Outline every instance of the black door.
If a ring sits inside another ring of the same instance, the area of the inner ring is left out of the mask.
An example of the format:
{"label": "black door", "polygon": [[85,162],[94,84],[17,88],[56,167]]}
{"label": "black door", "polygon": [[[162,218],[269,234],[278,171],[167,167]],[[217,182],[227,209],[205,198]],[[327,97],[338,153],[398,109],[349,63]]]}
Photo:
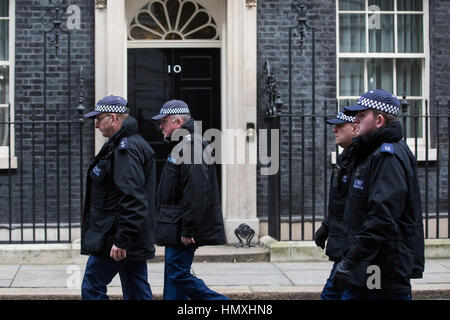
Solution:
{"label": "black door", "polygon": [[[182,49],[128,49],[128,99],[131,114],[138,122],[141,134],[150,144],[156,152],[157,166],[157,177],[159,182],[159,176],[168,154],[165,143],[162,142],[162,134],[159,128],[159,121],[154,121],[150,118],[159,113],[161,106],[167,101],[173,99],[180,99],[187,103],[194,119],[202,121],[202,132],[210,128],[220,128],[220,48],[192,48]],[[220,187],[220,170],[218,165],[218,175]]]}

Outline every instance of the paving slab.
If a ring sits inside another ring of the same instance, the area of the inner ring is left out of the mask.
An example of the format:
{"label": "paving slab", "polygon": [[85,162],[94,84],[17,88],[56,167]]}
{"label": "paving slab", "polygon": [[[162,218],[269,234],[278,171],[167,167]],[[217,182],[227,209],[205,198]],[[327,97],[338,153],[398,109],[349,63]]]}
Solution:
{"label": "paving slab", "polygon": [[61,264],[63,265],[55,264],[38,264],[36,265],[24,264],[20,266],[20,268],[19,272],[26,271],[54,271],[56,272],[63,271],[65,272],[69,270],[76,269],[82,271],[84,274],[85,265],[83,264]]}
{"label": "paving slab", "polygon": [[19,265],[0,265],[0,280],[9,280],[13,279],[16,274],[18,269],[19,269]]}
{"label": "paving slab", "polygon": [[321,292],[323,287],[322,285],[312,285],[290,286],[282,286],[272,285],[270,286],[250,286],[250,290],[253,292],[286,292],[286,293],[293,292],[303,291],[308,292]]}
{"label": "paving slab", "polygon": [[450,259],[438,259],[440,260],[436,260],[436,262],[447,268],[449,271],[450,269]]}
{"label": "paving slab", "polygon": [[19,270],[16,276],[11,285],[11,287],[46,288],[62,288],[67,287],[67,282],[70,275],[66,273],[66,269],[62,270]]}
{"label": "paving slab", "polygon": [[194,273],[201,276],[202,275],[255,275],[276,274],[280,274],[280,271],[271,263],[260,263],[257,262],[253,263],[194,263],[192,266]]}
{"label": "paving slab", "polygon": [[12,280],[6,279],[0,279],[0,288],[5,287],[10,287]]}
{"label": "paving slab", "polygon": [[443,273],[450,272],[450,268],[447,268],[445,264],[437,261],[430,260],[426,260],[425,263],[425,272],[426,274],[433,273]]}
{"label": "paving slab", "polygon": [[331,262],[274,262],[273,264],[282,271],[290,271],[311,270],[316,270],[331,271],[332,265],[333,267],[333,262],[329,261]]}
{"label": "paving slab", "polygon": [[329,271],[321,270],[316,271],[308,270],[302,270],[298,271],[285,271],[284,274],[294,285],[324,285],[329,275]]}
{"label": "paving slab", "polygon": [[284,275],[280,274],[267,274],[263,276],[257,274],[235,275],[231,274],[222,275],[201,275],[200,278],[209,286],[234,286],[238,284],[241,285],[285,285],[287,286],[292,284]]}

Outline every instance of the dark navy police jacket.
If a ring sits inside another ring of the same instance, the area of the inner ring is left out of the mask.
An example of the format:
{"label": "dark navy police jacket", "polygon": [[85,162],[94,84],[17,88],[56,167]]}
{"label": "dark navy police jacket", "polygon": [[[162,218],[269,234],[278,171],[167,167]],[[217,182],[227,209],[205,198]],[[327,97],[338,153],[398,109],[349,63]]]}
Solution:
{"label": "dark navy police jacket", "polygon": [[221,200],[217,178],[216,169],[214,163],[206,163],[203,159],[203,153],[206,149],[207,154],[212,154],[210,148],[200,135],[194,132],[194,120],[190,120],[181,127],[187,131],[181,142],[175,141],[169,141],[171,150],[184,145],[186,149],[180,149],[176,154],[182,156],[184,151],[190,150],[190,163],[178,161],[170,154],[162,171],[157,193],[156,219],[157,223],[156,234],[156,244],[164,246],[183,246],[181,242],[181,234],[185,237],[193,237],[195,241],[195,246],[226,244],[226,240],[221,207]]}
{"label": "dark navy police jacket", "polygon": [[130,116],[123,123],[121,129],[106,142],[89,167],[87,177],[85,202],[82,223],[81,253],[104,256],[109,256],[112,245],[127,250],[126,259],[135,260],[142,260],[154,258],[154,232],[155,225],[154,221],[156,178],[154,152],[147,142],[138,133],[138,126],[136,120]]}
{"label": "dark navy police jacket", "polygon": [[420,195],[416,169],[416,162],[415,158],[402,138],[402,129],[399,121],[380,129],[370,135],[358,137],[352,140],[355,154],[355,165],[349,188],[344,214],[344,221],[346,237],[344,255],[357,263],[357,268],[353,270],[349,285],[366,288],[367,277],[371,275],[367,268],[371,265],[377,266],[381,272],[381,289],[392,292],[405,293],[411,293],[410,279],[422,277],[424,266],[424,238]]}
{"label": "dark navy police jacket", "polygon": [[353,168],[353,145],[344,150],[341,154],[337,156],[336,164],[331,177],[330,184],[328,214],[323,223],[327,225],[329,231],[325,254],[333,261],[339,261],[342,257],[343,253],[345,237],[343,222],[343,218],[346,198]]}

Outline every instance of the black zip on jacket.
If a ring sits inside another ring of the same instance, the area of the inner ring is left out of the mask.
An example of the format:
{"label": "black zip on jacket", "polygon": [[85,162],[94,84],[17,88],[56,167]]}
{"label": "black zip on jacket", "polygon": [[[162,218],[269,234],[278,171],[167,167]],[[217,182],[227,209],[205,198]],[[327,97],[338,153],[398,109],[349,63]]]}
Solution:
{"label": "black zip on jacket", "polygon": [[[201,133],[194,130],[194,121],[190,120],[181,126],[186,132],[181,141],[169,141],[171,152],[162,171],[157,193],[156,219],[157,223],[156,234],[156,244],[166,246],[183,246],[181,242],[181,235],[188,238],[193,237],[195,241],[195,246],[212,245],[222,245],[226,243],[221,206],[221,201],[216,171],[214,163],[205,163],[203,154],[211,154],[211,149],[203,139]],[[186,161],[179,161],[184,156]]]}
{"label": "black zip on jacket", "polygon": [[424,268],[424,243],[423,226],[419,187],[416,170],[416,163],[415,158],[402,138],[402,130],[399,121],[382,128],[367,136],[363,136],[353,139],[355,151],[355,165],[348,193],[344,214],[344,224],[346,229],[345,256],[356,263],[357,267],[353,269],[349,284],[354,286],[367,288],[368,266],[377,266],[381,272],[381,289],[391,292],[406,293],[411,293],[410,278],[421,278]]}
{"label": "black zip on jacket", "polygon": [[353,150],[353,144],[350,147],[344,150],[341,154],[337,156],[336,164],[333,171],[330,181],[328,215],[322,223],[328,226],[328,237],[325,254],[333,261],[338,261],[342,258],[345,239],[343,220],[344,211],[347,194],[353,169],[353,159],[354,155]]}
{"label": "black zip on jacket", "polygon": [[149,145],[138,133],[137,121],[130,116],[123,123],[121,129],[106,142],[89,167],[87,176],[85,202],[82,223],[82,230],[81,253],[104,256],[109,256],[112,245],[127,250],[126,259],[135,260],[142,260],[154,258],[154,232],[155,224],[154,220],[156,179],[155,158],[153,150]]}

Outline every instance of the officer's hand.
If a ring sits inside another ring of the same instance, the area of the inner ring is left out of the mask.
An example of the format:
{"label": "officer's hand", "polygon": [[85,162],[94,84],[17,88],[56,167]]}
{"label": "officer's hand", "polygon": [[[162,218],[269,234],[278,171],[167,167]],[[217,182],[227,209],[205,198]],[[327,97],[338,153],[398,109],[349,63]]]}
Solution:
{"label": "officer's hand", "polygon": [[346,257],[344,256],[342,260],[337,264],[334,275],[332,281],[333,287],[337,290],[341,291],[345,289],[347,286],[350,279],[351,274],[351,270],[355,267],[355,263]]}
{"label": "officer's hand", "polygon": [[124,259],[125,257],[126,259],[126,250],[118,248],[117,246],[113,245],[110,252],[110,257],[116,261],[119,261]]}
{"label": "officer's hand", "polygon": [[181,240],[183,244],[183,245],[188,246],[190,244],[195,244],[195,242],[194,238],[190,237],[192,238],[186,238],[188,237],[181,236]]}
{"label": "officer's hand", "polygon": [[327,240],[328,236],[328,227],[327,225],[322,223],[321,227],[316,231],[314,239],[317,246],[323,249],[325,248],[325,241]]}

